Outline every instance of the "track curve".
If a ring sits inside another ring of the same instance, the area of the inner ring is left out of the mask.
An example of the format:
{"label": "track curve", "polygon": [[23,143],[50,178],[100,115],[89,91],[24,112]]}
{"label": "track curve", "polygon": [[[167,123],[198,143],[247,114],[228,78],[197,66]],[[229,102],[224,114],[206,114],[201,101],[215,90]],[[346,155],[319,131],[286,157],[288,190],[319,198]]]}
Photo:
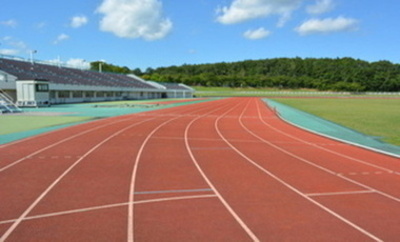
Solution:
{"label": "track curve", "polygon": [[394,241],[399,237],[398,226],[400,222],[400,160],[315,135],[285,123],[258,98],[228,98],[138,114],[109,118],[48,133],[0,147],[0,241],[180,241],[185,240],[252,241],[287,240],[305,241],[356,240]]}

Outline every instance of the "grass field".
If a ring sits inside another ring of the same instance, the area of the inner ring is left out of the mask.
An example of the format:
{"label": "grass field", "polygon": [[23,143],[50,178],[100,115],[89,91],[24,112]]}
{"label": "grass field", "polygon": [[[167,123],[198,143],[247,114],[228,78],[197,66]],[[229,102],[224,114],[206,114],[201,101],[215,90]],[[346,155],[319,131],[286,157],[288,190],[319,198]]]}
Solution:
{"label": "grass field", "polygon": [[340,99],[318,98],[312,99],[290,98],[276,98],[274,100],[320,117],[369,135],[379,137],[384,141],[391,144],[400,145],[400,99],[350,99],[352,98]]}
{"label": "grass field", "polygon": [[[23,115],[0,115],[0,135],[4,135],[52,127],[71,124],[102,118],[138,112],[147,111],[158,107],[145,106],[146,103],[159,103],[173,101],[183,99],[153,99],[151,100],[129,100],[110,102],[89,103],[75,104],[57,105],[47,108],[25,108]],[[133,105],[136,107],[126,107],[123,105]],[[103,107],[94,108],[98,105]],[[110,105],[110,109],[106,107]],[[118,105],[122,105],[119,108]],[[45,113],[44,115],[39,113]]]}
{"label": "grass field", "polygon": [[240,88],[220,87],[195,87],[195,95],[198,97],[209,97],[216,96],[220,97],[235,96],[256,96],[277,95],[281,95],[280,92],[284,92],[288,94],[285,95],[292,95],[292,93],[307,92],[314,92],[313,90],[303,89],[285,89],[285,90],[273,88]]}
{"label": "grass field", "polygon": [[234,96],[238,97],[243,96],[266,97],[359,97],[357,98],[366,97],[396,97],[400,98],[400,92],[394,93],[357,93],[357,94],[346,92],[320,91],[313,89],[290,89],[268,88],[252,88],[248,87],[244,88],[217,87],[216,87],[194,87],[195,91],[195,95],[198,97],[227,97]]}
{"label": "grass field", "polygon": [[[400,146],[400,99],[396,99],[332,98],[276,98],[274,100],[313,114],[320,117],[372,136],[381,137],[383,141]],[[75,114],[66,116],[38,116],[2,115],[0,119],[0,135],[26,131],[86,121],[96,118],[103,112],[105,117],[111,112],[115,112],[115,109],[107,109],[81,108],[83,113],[79,115]],[[204,90],[213,91],[229,90],[232,91],[249,91],[249,89],[215,88],[208,88]],[[144,101],[130,101],[129,104],[138,104],[150,101],[146,100]],[[66,112],[65,108],[54,108],[58,112]],[[170,101],[173,99],[151,100],[152,102],[163,101]],[[119,102],[107,102],[105,103],[95,103],[98,104],[119,104]],[[264,90],[275,91],[270,89],[261,89]],[[120,103],[127,103],[125,100]],[[260,89],[250,89],[254,91]]]}
{"label": "grass field", "polygon": [[14,116],[10,115],[2,115],[0,119],[0,135],[8,134],[25,131],[43,128],[80,122],[85,121],[92,119],[93,118],[87,117],[61,116],[24,116],[18,115]]}

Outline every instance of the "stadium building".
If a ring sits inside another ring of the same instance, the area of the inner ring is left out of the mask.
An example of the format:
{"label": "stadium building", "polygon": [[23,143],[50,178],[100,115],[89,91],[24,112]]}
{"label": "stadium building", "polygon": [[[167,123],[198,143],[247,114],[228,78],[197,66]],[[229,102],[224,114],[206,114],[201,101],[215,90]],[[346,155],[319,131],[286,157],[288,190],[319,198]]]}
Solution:
{"label": "stadium building", "polygon": [[28,106],[32,107],[47,106],[54,104],[107,101],[144,99],[169,98],[192,98],[195,90],[183,84],[161,83],[144,80],[132,74],[127,75],[112,73],[99,72],[68,67],[36,61],[10,57],[0,57],[0,113],[10,111],[15,107],[24,107]]}

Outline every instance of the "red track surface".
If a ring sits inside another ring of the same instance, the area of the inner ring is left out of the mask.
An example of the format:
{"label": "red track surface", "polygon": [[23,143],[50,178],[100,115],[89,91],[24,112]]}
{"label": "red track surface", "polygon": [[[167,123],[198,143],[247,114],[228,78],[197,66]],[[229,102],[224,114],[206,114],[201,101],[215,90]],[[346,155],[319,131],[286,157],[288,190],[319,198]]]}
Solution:
{"label": "red track surface", "polygon": [[400,235],[400,160],[311,134],[282,122],[261,100],[254,98],[233,98],[149,112],[106,119],[71,127],[0,147],[0,241],[252,241],[288,240],[305,241],[346,241],[375,240],[396,241]]}

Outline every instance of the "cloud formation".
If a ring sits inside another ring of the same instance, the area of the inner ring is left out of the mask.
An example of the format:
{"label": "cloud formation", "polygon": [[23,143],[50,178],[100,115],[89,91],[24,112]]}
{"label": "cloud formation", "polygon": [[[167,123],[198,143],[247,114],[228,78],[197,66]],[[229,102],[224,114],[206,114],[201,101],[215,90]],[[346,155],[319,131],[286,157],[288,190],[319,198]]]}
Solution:
{"label": "cloud formation", "polygon": [[27,47],[26,43],[15,38],[11,36],[6,36],[0,39],[0,42],[1,40],[3,46],[9,46],[12,48],[4,48],[0,50],[0,54],[9,55],[16,55],[21,53],[22,52],[26,51],[28,47]]}
{"label": "cloud formation", "polygon": [[358,22],[356,19],[341,17],[334,18],[316,19],[311,19],[303,23],[295,29],[300,35],[305,35],[323,33],[327,33],[347,31],[355,31],[358,27]]}
{"label": "cloud formation", "polygon": [[317,15],[325,13],[331,11],[335,8],[335,4],[334,4],[333,0],[317,0],[315,4],[316,5],[309,5],[306,10],[307,10],[307,13]]}
{"label": "cloud formation", "polygon": [[20,51],[16,49],[0,49],[0,55],[15,55],[19,54]]}
{"label": "cloud formation", "polygon": [[63,33],[59,35],[53,43],[54,44],[59,44],[61,42],[66,40],[70,38],[69,35]]}
{"label": "cloud formation", "polygon": [[248,39],[252,40],[256,40],[268,37],[271,33],[270,31],[266,30],[262,27],[254,30],[249,30],[244,33],[243,36]]}
{"label": "cloud formation", "polygon": [[84,59],[76,58],[72,58],[70,59],[65,63],[69,66],[82,69],[90,69],[90,62],[85,61]]}
{"label": "cloud formation", "polygon": [[81,15],[79,16],[75,16],[71,18],[71,21],[70,26],[73,28],[77,28],[81,27],[89,22],[88,21],[88,20],[86,16]]}
{"label": "cloud formation", "polygon": [[217,21],[223,24],[235,24],[254,19],[267,17],[272,15],[276,15],[280,16],[277,26],[281,27],[290,19],[292,12],[299,8],[300,4],[303,0],[233,0],[230,6],[226,6],[218,8],[217,11],[218,16]]}
{"label": "cloud formation", "polygon": [[163,14],[162,3],[157,0],[103,0],[102,4],[98,7],[97,12],[104,15],[100,22],[100,29],[106,32],[110,32],[121,38],[142,38],[146,40],[155,40],[164,38],[172,29],[173,24],[170,19],[164,17]]}
{"label": "cloud formation", "polygon": [[12,19],[5,21],[1,21],[0,24],[1,25],[14,28],[17,26],[17,21]]}
{"label": "cloud formation", "polygon": [[71,67],[81,69],[90,69],[90,62],[87,62],[86,60],[78,58],[72,58],[65,62],[63,60],[62,62],[59,58],[57,59],[48,60],[46,61],[54,65],[58,65]]}

